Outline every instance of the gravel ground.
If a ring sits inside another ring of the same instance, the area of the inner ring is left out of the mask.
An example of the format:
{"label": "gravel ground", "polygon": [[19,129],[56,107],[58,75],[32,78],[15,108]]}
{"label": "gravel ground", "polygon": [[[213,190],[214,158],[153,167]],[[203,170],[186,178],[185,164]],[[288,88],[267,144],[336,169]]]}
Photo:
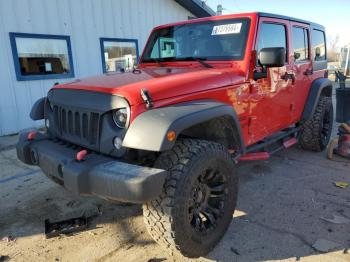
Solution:
{"label": "gravel ground", "polygon": [[[326,221],[320,218],[330,218],[334,215],[350,219],[350,188],[340,189],[333,184],[337,181],[350,182],[350,161],[338,157],[331,161],[325,159],[325,153],[311,153],[302,151],[296,147],[273,156],[269,161],[245,163],[238,168],[240,176],[240,187],[238,207],[231,226],[222,241],[207,257],[199,260],[210,261],[302,260],[319,261],[350,261],[350,255],[346,253],[350,245],[350,224],[343,223],[337,224]],[[14,148],[0,151],[0,237],[11,235],[17,240],[9,242],[0,241],[0,255],[8,256],[14,261],[163,261],[173,260],[154,243],[147,233],[143,224],[141,207],[137,205],[122,205],[114,204],[92,197],[78,197],[66,191],[46,178],[37,168],[30,168],[20,163],[16,158]],[[46,240],[44,236],[44,219],[58,220],[77,216],[84,214],[95,216],[88,230],[71,236],[63,236]],[[319,239],[323,239],[338,243],[331,252],[320,253],[311,246]]]}

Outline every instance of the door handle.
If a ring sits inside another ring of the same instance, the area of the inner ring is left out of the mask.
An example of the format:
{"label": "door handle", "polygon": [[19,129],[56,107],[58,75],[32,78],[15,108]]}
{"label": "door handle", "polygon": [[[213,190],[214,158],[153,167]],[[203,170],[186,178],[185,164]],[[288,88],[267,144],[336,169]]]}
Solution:
{"label": "door handle", "polygon": [[308,76],[313,74],[313,69],[307,69],[304,73],[304,75]]}
{"label": "door handle", "polygon": [[281,76],[281,79],[286,80],[284,81],[292,80],[292,84],[296,83],[295,82],[295,74],[293,73],[288,73],[286,72],[285,74]]}

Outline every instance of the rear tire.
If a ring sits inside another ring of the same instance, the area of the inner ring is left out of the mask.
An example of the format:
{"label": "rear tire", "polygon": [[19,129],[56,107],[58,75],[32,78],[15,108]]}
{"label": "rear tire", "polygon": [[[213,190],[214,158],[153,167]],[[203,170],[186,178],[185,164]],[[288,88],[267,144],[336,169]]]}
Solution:
{"label": "rear tire", "polygon": [[303,125],[301,131],[299,140],[300,144],[303,149],[308,150],[319,152],[324,150],[327,146],[329,142],[331,136],[333,123],[333,107],[331,97],[321,96],[312,118],[306,121]]}
{"label": "rear tire", "polygon": [[155,166],[169,171],[164,187],[163,192],[159,198],[143,205],[144,220],[148,231],[155,241],[172,254],[180,253],[188,257],[199,257],[205,255],[216,246],[225,233],[230,224],[235,209],[238,189],[238,181],[235,171],[235,165],[226,149],[220,144],[206,141],[186,139],[177,142],[173,149],[162,154],[157,161]]}

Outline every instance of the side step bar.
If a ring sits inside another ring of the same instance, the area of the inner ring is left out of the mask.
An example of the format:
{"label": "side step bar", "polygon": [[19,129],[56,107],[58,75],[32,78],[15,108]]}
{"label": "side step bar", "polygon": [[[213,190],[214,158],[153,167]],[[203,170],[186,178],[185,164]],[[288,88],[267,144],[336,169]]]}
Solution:
{"label": "side step bar", "polygon": [[[238,161],[247,161],[266,160],[270,158],[270,156],[279,151],[289,148],[298,143],[297,137],[291,135],[294,135],[299,131],[300,127],[296,127],[285,131],[283,133],[265,140],[248,148],[247,153],[239,158]],[[281,145],[276,147],[271,150],[267,150],[267,146],[275,145]]]}
{"label": "side step bar", "polygon": [[296,138],[292,138],[288,140],[283,143],[283,145],[285,149],[289,148],[298,143],[298,140]]}
{"label": "side step bar", "polygon": [[240,160],[238,161],[251,161],[262,160],[266,160],[270,158],[270,153],[268,152],[258,152],[254,153],[250,153],[246,154],[238,159]]}

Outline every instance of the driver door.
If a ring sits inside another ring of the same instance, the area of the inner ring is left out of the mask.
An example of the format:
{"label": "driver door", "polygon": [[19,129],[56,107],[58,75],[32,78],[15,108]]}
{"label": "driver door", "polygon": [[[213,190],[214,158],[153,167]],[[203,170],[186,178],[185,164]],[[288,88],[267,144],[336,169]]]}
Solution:
{"label": "driver door", "polygon": [[[253,140],[258,141],[280,130],[288,127],[292,123],[293,103],[293,94],[294,82],[291,64],[289,54],[289,21],[270,18],[261,18],[259,22],[259,28],[255,47],[258,53],[262,48],[275,47],[284,47],[286,51],[286,62],[283,67],[267,68],[267,77],[254,81],[252,85],[252,91],[250,99],[250,108],[251,116],[249,132]],[[257,60],[256,63],[256,71],[261,71],[262,69]],[[285,77],[287,73],[290,77]]]}

